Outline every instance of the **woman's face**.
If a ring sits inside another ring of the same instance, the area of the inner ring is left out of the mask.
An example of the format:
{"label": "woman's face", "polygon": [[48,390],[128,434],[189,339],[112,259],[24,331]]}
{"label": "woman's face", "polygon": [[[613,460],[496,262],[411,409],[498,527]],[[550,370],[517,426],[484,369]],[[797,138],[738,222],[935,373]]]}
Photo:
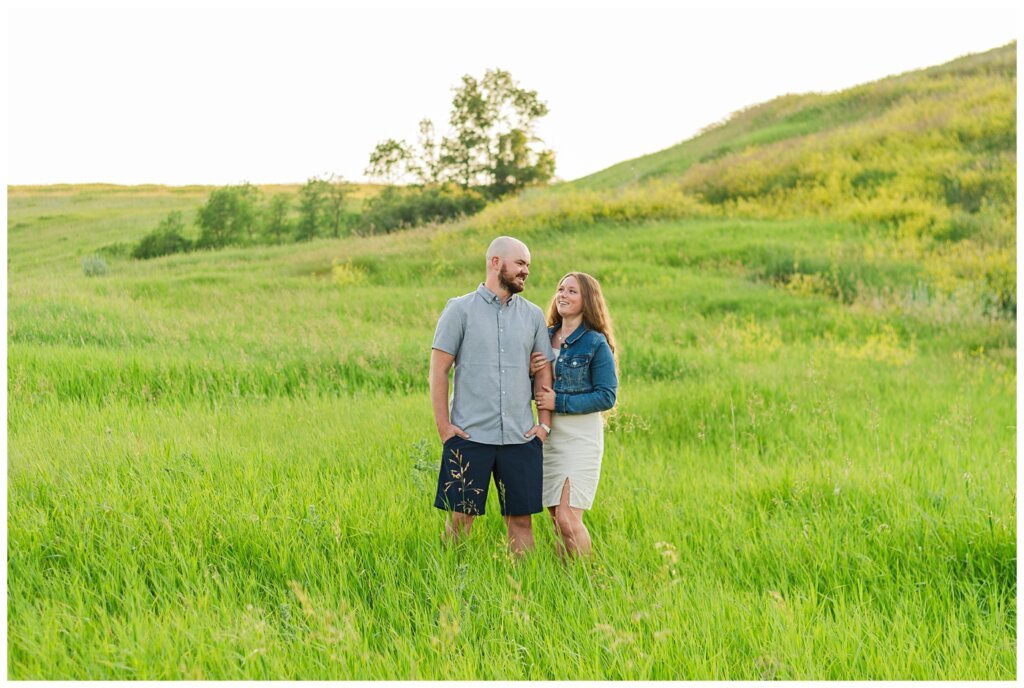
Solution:
{"label": "woman's face", "polygon": [[559,314],[563,319],[572,317],[581,314],[583,309],[583,300],[578,281],[573,275],[565,278],[558,287],[556,294],[556,307]]}

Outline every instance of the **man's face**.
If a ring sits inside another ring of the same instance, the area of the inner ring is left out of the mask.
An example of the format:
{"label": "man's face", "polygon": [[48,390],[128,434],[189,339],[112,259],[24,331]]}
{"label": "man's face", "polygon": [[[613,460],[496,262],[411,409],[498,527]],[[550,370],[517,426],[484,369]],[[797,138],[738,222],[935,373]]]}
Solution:
{"label": "man's face", "polygon": [[499,283],[512,294],[521,293],[525,286],[525,281],[529,273],[530,257],[529,252],[525,250],[517,250],[512,252],[502,262],[499,274]]}

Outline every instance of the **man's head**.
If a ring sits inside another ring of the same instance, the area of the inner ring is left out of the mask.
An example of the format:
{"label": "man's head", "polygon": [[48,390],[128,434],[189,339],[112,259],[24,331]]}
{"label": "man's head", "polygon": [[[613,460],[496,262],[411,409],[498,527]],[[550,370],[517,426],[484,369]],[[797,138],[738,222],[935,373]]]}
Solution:
{"label": "man's head", "polygon": [[514,238],[506,236],[502,236],[493,240],[487,250],[487,284],[493,291],[496,286],[512,295],[523,291],[528,274],[531,257],[529,250],[524,243]]}

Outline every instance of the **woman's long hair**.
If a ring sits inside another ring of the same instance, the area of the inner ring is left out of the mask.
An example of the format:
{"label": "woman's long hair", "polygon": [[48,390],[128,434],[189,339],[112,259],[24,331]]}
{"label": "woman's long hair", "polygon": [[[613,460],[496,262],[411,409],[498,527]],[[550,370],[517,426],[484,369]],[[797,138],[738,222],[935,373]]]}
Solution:
{"label": "woman's long hair", "polygon": [[[583,307],[582,314],[582,319],[585,326],[604,335],[613,354],[617,368],[619,364],[612,320],[608,311],[599,282],[589,274],[578,272],[569,272],[559,280],[559,287],[569,277],[574,277],[579,284]],[[548,309],[547,318],[549,326],[560,325],[563,320],[557,309],[557,289]]]}

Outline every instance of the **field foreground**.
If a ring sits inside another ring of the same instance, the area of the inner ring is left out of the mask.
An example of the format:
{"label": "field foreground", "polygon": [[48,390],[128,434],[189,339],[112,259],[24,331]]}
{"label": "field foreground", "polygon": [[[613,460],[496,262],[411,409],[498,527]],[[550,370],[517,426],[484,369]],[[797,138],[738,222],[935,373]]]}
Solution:
{"label": "field foreground", "polygon": [[116,242],[134,241],[170,210],[193,211],[204,195],[186,190],[73,188],[11,190],[9,211],[8,658],[10,679],[364,678],[382,679],[1013,679],[1016,675],[1015,322],[914,293],[914,265],[893,260],[879,268],[894,288],[859,300],[771,278],[773,266],[798,262],[837,266],[873,241],[863,228],[821,220],[670,219],[648,222],[599,221],[555,231],[538,222],[514,228],[533,250],[534,267],[524,296],[545,306],[561,273],[581,268],[602,280],[621,340],[621,400],[607,427],[604,470],[595,508],[587,517],[597,550],[593,561],[562,566],[546,515],[535,518],[538,551],[519,564],[507,557],[495,498],[467,544],[441,547],[442,516],[431,505],[440,453],[426,391],[427,358],[434,323],[447,298],[472,290],[483,277],[483,248],[503,227],[473,222],[394,235],[189,254],[146,262],[112,258],[107,275],[84,276],[81,257]]}

